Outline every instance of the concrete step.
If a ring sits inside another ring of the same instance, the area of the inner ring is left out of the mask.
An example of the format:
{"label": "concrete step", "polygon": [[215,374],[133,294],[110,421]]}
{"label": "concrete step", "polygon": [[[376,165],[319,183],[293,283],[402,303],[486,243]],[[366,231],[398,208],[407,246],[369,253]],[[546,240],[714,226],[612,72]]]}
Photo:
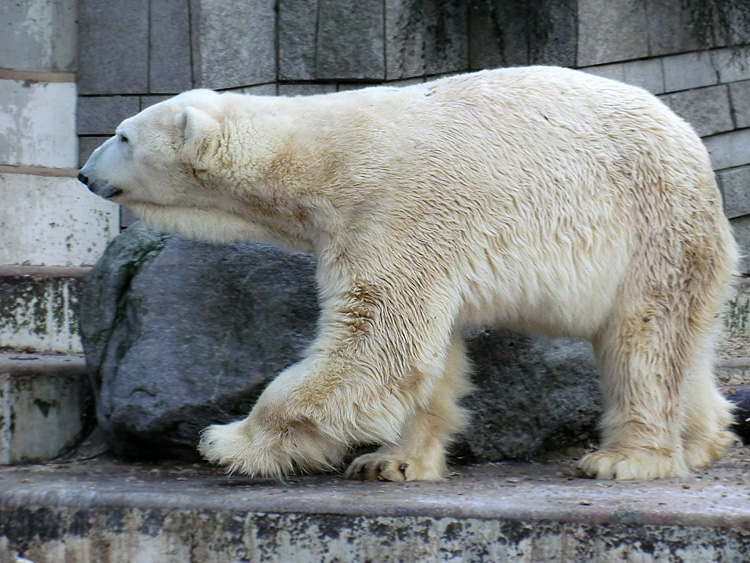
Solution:
{"label": "concrete step", "polygon": [[36,563],[106,561],[110,563],[155,562],[380,562],[626,562],[745,562],[750,550],[750,447],[736,447],[727,458],[689,477],[651,481],[593,481],[574,477],[572,458],[542,463],[502,463],[456,468],[456,474],[446,481],[399,484],[383,482],[366,483],[346,481],[339,475],[292,477],[284,483],[225,475],[221,470],[201,464],[129,464],[104,458],[47,466],[0,468],[0,561],[13,561],[20,556]]}
{"label": "concrete step", "polygon": [[83,353],[78,327],[78,304],[89,268],[79,267],[0,266],[0,350],[19,350],[33,352],[60,353]]}
{"label": "concrete step", "polygon": [[77,446],[84,433],[93,423],[93,400],[87,376],[83,357],[79,356],[16,354],[3,353],[0,357],[0,464],[11,464],[39,462],[56,458]]}
{"label": "concrete step", "polygon": [[109,241],[119,233],[119,206],[92,194],[76,179],[77,170],[0,166],[0,201],[4,202],[0,209],[0,234],[4,241],[0,248],[0,264],[25,264],[47,266],[91,266],[99,259]]}

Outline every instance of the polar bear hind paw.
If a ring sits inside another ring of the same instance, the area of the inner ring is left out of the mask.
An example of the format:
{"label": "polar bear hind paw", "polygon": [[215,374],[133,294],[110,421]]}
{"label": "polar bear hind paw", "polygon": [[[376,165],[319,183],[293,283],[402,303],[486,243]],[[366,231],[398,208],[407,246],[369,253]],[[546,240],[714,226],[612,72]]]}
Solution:
{"label": "polar bear hind paw", "polygon": [[581,476],[602,479],[635,480],[644,480],[686,476],[689,472],[680,452],[664,453],[643,448],[605,448],[582,457],[578,465],[578,471]]}
{"label": "polar bear hind paw", "polygon": [[345,473],[345,478],[364,481],[371,480],[402,482],[421,480],[435,481],[442,480],[445,476],[442,468],[430,467],[426,464],[400,456],[395,456],[376,452],[357,457],[350,465]]}

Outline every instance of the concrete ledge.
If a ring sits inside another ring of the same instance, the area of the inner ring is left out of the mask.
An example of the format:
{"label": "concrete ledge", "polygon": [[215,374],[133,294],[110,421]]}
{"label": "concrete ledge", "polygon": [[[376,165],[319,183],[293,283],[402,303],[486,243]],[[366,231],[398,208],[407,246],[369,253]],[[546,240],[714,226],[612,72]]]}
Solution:
{"label": "concrete ledge", "polygon": [[27,166],[10,166],[0,165],[0,175],[5,174],[14,174],[29,175],[49,177],[77,177],[78,169],[70,168],[29,167]]}
{"label": "concrete ledge", "polygon": [[37,563],[103,561],[113,563],[139,561],[199,561],[206,563],[224,561],[280,562],[375,561],[382,562],[483,561],[611,561],[668,562],[741,561],[750,550],[750,447],[735,448],[725,460],[687,478],[642,482],[593,481],[572,477],[573,460],[542,464],[503,463],[459,468],[456,475],[444,482],[399,484],[350,482],[338,476],[295,477],[282,484],[266,480],[232,477],[204,465],[127,464],[104,459],[54,466],[0,469],[0,560],[23,556]]}
{"label": "concrete ledge", "polygon": [[35,71],[31,71],[10,69],[0,68],[0,80],[11,80],[35,82],[45,82],[54,83],[59,82],[76,83],[76,75],[72,72],[57,72]]}
{"label": "concrete ledge", "polygon": [[58,168],[73,167],[77,165],[77,140],[75,126],[76,92],[76,84],[72,82],[41,82],[26,80],[0,80],[0,120],[3,124],[4,141],[0,146],[0,162],[13,165],[28,165]]}
{"label": "concrete ledge", "polygon": [[73,266],[91,265],[96,262],[110,240],[119,233],[119,207],[92,194],[74,178],[63,176],[43,176],[0,172],[0,201],[4,202],[0,210],[0,221],[3,225],[3,244],[0,248],[0,264],[21,264]]}
{"label": "concrete ledge", "polygon": [[88,268],[0,266],[0,348],[52,353],[79,353],[83,351],[78,329],[78,306]]}
{"label": "concrete ledge", "polygon": [[92,403],[92,399],[83,358],[79,356],[41,356],[25,354],[0,354],[0,464],[12,464],[45,461],[66,453],[77,444],[84,429],[84,418]]}

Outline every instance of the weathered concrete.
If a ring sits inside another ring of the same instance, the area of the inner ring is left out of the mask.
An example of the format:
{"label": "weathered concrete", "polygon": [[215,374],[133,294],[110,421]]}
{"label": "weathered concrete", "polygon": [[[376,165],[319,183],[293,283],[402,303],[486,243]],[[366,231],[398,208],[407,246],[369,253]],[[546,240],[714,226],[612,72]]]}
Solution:
{"label": "weathered concrete", "polygon": [[61,266],[81,266],[94,264],[103,252],[108,242],[119,233],[119,207],[92,194],[73,177],[4,173],[0,172],[0,227],[2,231],[2,243],[0,247],[0,264],[19,264]]}
{"label": "weathered concrete", "polygon": [[58,168],[75,167],[77,163],[77,141],[75,123],[76,87],[74,83],[56,83],[13,80],[0,80],[0,164],[54,167]]}
{"label": "weathered concrete", "polygon": [[[743,336],[750,339],[750,278],[746,277],[744,278],[739,278],[736,282],[732,298],[728,302],[724,318],[725,320],[725,329],[730,335]],[[748,349],[745,355],[750,356],[750,349]]]}
{"label": "weathered concrete", "polygon": [[232,88],[269,82],[276,79],[275,17],[274,2],[270,0],[248,0],[228,3],[222,0],[196,0],[191,2],[190,21],[192,28],[193,83],[197,86],[217,89]]}
{"label": "weathered concrete", "polygon": [[746,64],[750,57],[750,46],[744,46],[742,47],[718,49],[710,52],[712,63],[717,73],[720,82],[727,83],[741,81],[750,79],[750,65]]}
{"label": "weathered concrete", "polygon": [[743,129],[724,133],[705,138],[703,140],[710,155],[713,168],[717,170],[740,166],[750,163],[750,129]]}
{"label": "weathered concrete", "polygon": [[469,41],[467,31],[467,8],[462,2],[442,2],[438,4],[422,0],[399,0],[385,2],[385,41],[386,75],[389,80],[464,71],[469,68]]}
{"label": "weathered concrete", "polygon": [[750,448],[736,448],[729,457],[689,477],[656,481],[610,482],[572,478],[572,459],[540,464],[491,464],[461,468],[450,480],[434,483],[365,483],[346,481],[339,476],[294,477],[283,483],[228,476],[202,465],[136,465],[110,462],[104,459],[53,466],[0,469],[0,562],[12,561],[18,554],[37,563],[105,561],[115,563],[139,561],[182,562],[283,562],[308,563],[354,561],[401,562],[405,561],[518,562],[564,561],[569,562],[743,562],[750,551]]}
{"label": "weathered concrete", "polygon": [[78,304],[89,268],[19,267],[0,266],[0,349],[55,353],[83,353],[82,346],[78,331]]}
{"label": "weathered concrete", "polygon": [[45,461],[61,455],[77,445],[86,426],[86,420],[93,407],[91,391],[87,380],[84,359],[79,356],[42,356],[26,354],[2,354],[0,356],[0,464],[12,464]]}
{"label": "weathered concrete", "polygon": [[661,96],[660,100],[681,117],[691,124],[697,133],[702,137],[713,135],[734,129],[734,122],[732,118],[728,88],[725,84],[711,87],[697,89]]}
{"label": "weathered concrete", "polygon": [[646,89],[653,94],[660,94],[666,91],[662,59],[652,59],[603,65],[583,68],[581,70],[591,74],[619,81]]}
{"label": "weathered concrete", "polygon": [[119,0],[115,2],[103,2],[99,0],[78,0],[79,33],[78,38],[78,86],[81,94],[123,94],[148,92],[149,20],[149,0]]}
{"label": "weathered concrete", "polygon": [[0,67],[7,69],[14,69],[30,71],[60,71],[69,72],[75,70],[76,54],[76,0],[27,0],[14,2],[10,1],[0,3],[0,36],[4,37],[0,43]]}
{"label": "weathered concrete", "polygon": [[177,93],[190,89],[192,85],[189,2],[182,0],[149,0],[149,36],[150,40],[149,59],[149,91],[153,93]]}
{"label": "weathered concrete", "polygon": [[585,66],[648,57],[648,21],[645,2],[632,2],[628,0],[578,0],[578,48],[577,61],[579,66]]}
{"label": "weathered concrete", "polygon": [[694,52],[665,57],[663,61],[666,92],[673,92],[717,84],[719,80],[716,70],[708,53],[702,52]]}
{"label": "weathered concrete", "polygon": [[750,79],[744,81],[736,82],[729,84],[730,95],[732,102],[734,113],[734,119],[738,128],[745,128],[750,127]]}
{"label": "weathered concrete", "polygon": [[136,114],[142,109],[140,97],[136,96],[98,96],[94,97],[79,97],[78,102],[76,123],[78,135],[89,135],[108,136],[113,135],[116,128],[121,121]]}
{"label": "weathered concrete", "polygon": [[[750,215],[745,215],[731,220],[731,224],[733,228],[734,235],[739,245],[741,254],[740,267],[740,272],[747,276],[750,276]],[[750,142],[750,137],[747,141]]]}
{"label": "weathered concrete", "polygon": [[723,195],[724,210],[728,218],[732,219],[738,217],[750,214],[750,165],[725,170],[717,173],[717,179]]}

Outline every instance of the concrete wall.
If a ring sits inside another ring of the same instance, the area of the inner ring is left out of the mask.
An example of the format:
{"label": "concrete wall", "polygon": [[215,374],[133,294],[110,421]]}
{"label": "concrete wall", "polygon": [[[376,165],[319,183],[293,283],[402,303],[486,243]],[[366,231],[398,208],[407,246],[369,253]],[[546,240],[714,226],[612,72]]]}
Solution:
{"label": "concrete wall", "polygon": [[[378,83],[408,84],[447,74],[494,67],[545,64],[574,67],[644,87],[655,94],[694,126],[708,146],[726,201],[726,209],[745,254],[750,255],[750,51],[750,30],[735,26],[730,38],[716,28],[701,43],[691,29],[695,27],[681,0],[459,0],[436,2],[425,0],[317,0],[238,0],[230,3],[213,0],[79,0],[79,134],[82,161],[112,132],[119,121],[152,103],[195,86],[268,95],[295,95],[329,92]],[[750,273],[750,259],[746,258],[742,270]]]}
{"label": "concrete wall", "polygon": [[[0,242],[0,353],[0,372],[0,464],[42,461],[63,454],[77,443],[85,429],[85,417],[92,400],[82,358],[74,357],[82,351],[77,321],[78,298],[89,266],[95,263],[107,244],[120,230],[118,207],[88,193],[76,179],[78,160],[76,62],[77,41],[76,0],[28,0],[0,2]],[[61,354],[46,358],[27,355],[27,351]]]}
{"label": "concrete wall", "polygon": [[[29,0],[25,2],[5,2],[0,5],[0,192],[0,302],[0,349],[76,352],[82,350],[75,326],[65,323],[53,328],[37,310],[41,302],[70,301],[69,296],[50,294],[50,285],[38,268],[28,277],[18,268],[8,277],[8,266],[78,267],[93,265],[108,242],[120,230],[117,207],[89,194],[75,179],[78,162],[78,140],[76,127],[77,88],[75,82],[77,39],[76,0]],[[22,294],[14,291],[25,277]]]}

